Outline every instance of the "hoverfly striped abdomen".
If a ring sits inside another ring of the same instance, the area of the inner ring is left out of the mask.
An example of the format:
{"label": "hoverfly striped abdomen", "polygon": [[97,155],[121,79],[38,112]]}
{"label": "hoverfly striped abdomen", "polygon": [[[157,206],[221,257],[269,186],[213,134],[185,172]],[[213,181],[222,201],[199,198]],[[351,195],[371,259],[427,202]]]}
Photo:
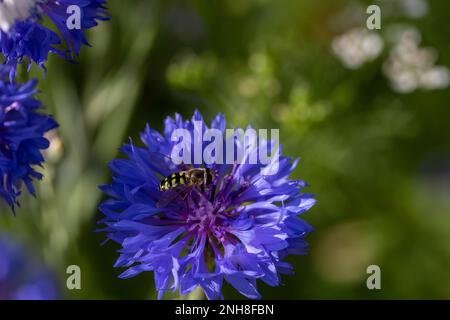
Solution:
{"label": "hoverfly striped abdomen", "polygon": [[159,185],[159,191],[167,191],[167,190],[176,188],[179,186],[184,185],[188,183],[188,177],[186,173],[186,172],[181,171],[183,172],[180,172],[174,173],[161,181]]}
{"label": "hoverfly striped abdomen", "polygon": [[194,168],[187,170],[174,173],[167,177],[162,180],[159,185],[159,191],[165,191],[177,188],[177,187],[185,185],[190,187],[195,186],[200,186],[203,192],[205,187],[210,185],[213,181],[215,176],[214,172],[207,168]]}

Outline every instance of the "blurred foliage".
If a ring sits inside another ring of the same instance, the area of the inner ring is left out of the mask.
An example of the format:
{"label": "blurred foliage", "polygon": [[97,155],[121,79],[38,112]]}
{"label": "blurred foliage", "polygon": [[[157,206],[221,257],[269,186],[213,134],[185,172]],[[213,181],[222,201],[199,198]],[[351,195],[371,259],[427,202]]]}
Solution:
{"label": "blurred foliage", "polygon": [[[343,0],[306,1],[234,0],[203,1],[109,0],[109,7],[113,19],[89,32],[92,47],[83,50],[77,64],[71,64],[56,57],[50,58],[47,77],[35,70],[29,75],[40,79],[41,98],[60,123],[60,128],[51,135],[53,146],[48,150],[44,181],[39,184],[38,200],[22,197],[23,206],[15,218],[2,206],[0,217],[0,228],[21,237],[57,271],[65,289],[66,267],[74,263],[82,268],[82,291],[65,291],[66,298],[108,299],[155,298],[151,273],[128,280],[117,279],[122,270],[113,269],[118,247],[111,243],[101,246],[104,236],[95,232],[100,215],[96,208],[102,196],[97,187],[110,179],[106,163],[117,155],[117,148],[130,137],[136,140],[147,122],[160,130],[165,117],[176,112],[189,117],[196,107],[209,119],[218,112],[226,113],[229,127],[251,125],[256,128],[279,128],[285,154],[303,158],[294,175],[309,182],[308,191],[317,195],[318,205],[304,216],[317,230],[308,237],[311,252],[306,256],[288,258],[294,264],[296,275],[284,277],[284,285],[275,289],[260,284],[263,297],[280,299],[347,298],[387,299],[392,298],[450,298],[450,151],[449,110],[450,90],[419,90],[406,94],[394,92],[382,70],[390,48],[386,46],[377,58],[354,70],[346,69],[330,49],[333,39],[351,27],[365,27],[365,8],[372,2]],[[427,13],[419,17],[403,12],[402,0],[378,1],[382,9],[382,29],[378,33],[384,38],[389,36],[389,26],[401,23],[417,28],[422,36],[422,43],[439,51],[439,65],[450,66],[448,15],[450,3],[443,0],[414,2],[427,4]],[[372,264],[380,265],[382,273],[382,289],[371,291],[366,288],[366,267]],[[241,298],[231,289],[226,287],[226,298]]]}

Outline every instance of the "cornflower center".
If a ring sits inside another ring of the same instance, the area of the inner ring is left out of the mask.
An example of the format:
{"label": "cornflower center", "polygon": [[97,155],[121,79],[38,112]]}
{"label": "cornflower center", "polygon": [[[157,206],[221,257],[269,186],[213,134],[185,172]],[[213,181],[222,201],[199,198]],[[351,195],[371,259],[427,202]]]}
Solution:
{"label": "cornflower center", "polygon": [[234,166],[232,172],[224,177],[221,181],[215,181],[203,192],[197,188],[190,190],[186,198],[186,209],[181,213],[187,226],[187,231],[192,234],[202,235],[207,236],[210,244],[215,251],[225,242],[235,243],[238,241],[229,231],[231,223],[238,218],[241,212],[241,204],[235,202],[234,199],[248,188],[250,184],[246,181],[237,185],[235,179],[235,170],[237,166]]}

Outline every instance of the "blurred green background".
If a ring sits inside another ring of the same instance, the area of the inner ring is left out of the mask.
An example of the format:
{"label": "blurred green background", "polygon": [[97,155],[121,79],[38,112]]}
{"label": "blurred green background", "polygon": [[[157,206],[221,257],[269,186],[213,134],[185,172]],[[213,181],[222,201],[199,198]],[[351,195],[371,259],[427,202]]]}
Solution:
{"label": "blurred green background", "polygon": [[[64,299],[155,299],[151,272],[125,281],[116,278],[123,270],[113,268],[119,246],[110,242],[101,247],[104,236],[95,232],[100,215],[96,208],[103,196],[96,186],[111,180],[106,164],[117,155],[117,148],[131,136],[136,140],[147,122],[160,130],[165,117],[177,112],[189,118],[197,107],[208,121],[219,111],[226,115],[229,127],[252,125],[256,128],[279,128],[285,154],[302,159],[294,174],[310,183],[306,191],[317,195],[318,204],[303,216],[317,230],[308,237],[309,255],[290,257],[296,272],[295,276],[285,276],[283,286],[273,288],[259,284],[264,298],[281,299],[385,299],[450,298],[450,93],[448,89],[450,58],[450,1],[392,0],[388,1],[312,0],[220,0],[214,1],[108,0],[112,20],[88,32],[92,48],[84,48],[76,65],[51,56],[46,77],[34,70],[29,77],[39,78],[40,97],[61,126],[51,134],[52,146],[46,152],[45,179],[38,186],[38,200],[22,195],[22,207],[15,218],[6,207],[1,207],[0,228],[24,242],[53,268],[59,277]],[[381,30],[367,31],[365,10],[369,4],[379,4],[382,17]],[[65,287],[67,265],[81,266],[82,290],[68,291]],[[368,290],[366,269],[371,263],[381,267],[381,290]],[[225,287],[225,298],[241,298],[232,288]]]}

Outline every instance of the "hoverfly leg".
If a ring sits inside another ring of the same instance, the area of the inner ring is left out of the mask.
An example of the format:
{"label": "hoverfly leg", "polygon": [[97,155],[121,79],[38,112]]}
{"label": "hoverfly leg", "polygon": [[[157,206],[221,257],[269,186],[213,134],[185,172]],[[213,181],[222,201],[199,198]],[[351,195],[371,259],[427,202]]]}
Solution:
{"label": "hoverfly leg", "polygon": [[193,185],[191,185],[187,188],[186,189],[184,195],[183,194],[182,199],[185,203],[186,207],[188,216],[190,215],[190,208],[188,200],[188,196],[193,187]]}
{"label": "hoverfly leg", "polygon": [[189,195],[189,194],[193,187],[193,185],[190,185],[189,187],[185,189],[184,195],[182,197],[183,200],[186,200],[188,195]]}

